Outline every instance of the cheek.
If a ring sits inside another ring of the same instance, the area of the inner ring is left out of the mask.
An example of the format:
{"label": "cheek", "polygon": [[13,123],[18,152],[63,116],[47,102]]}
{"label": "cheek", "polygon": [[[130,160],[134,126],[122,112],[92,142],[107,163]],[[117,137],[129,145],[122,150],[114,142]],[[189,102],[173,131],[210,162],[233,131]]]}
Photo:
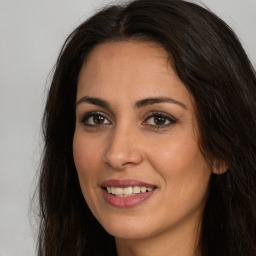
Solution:
{"label": "cheek", "polygon": [[165,152],[157,155],[157,158],[154,158],[154,169],[157,170],[161,177],[164,185],[161,188],[163,197],[161,203],[165,204],[165,208],[159,208],[160,215],[164,218],[167,217],[166,222],[170,221],[166,215],[166,211],[170,212],[173,220],[178,220],[197,213],[202,210],[206,200],[209,181],[210,177],[210,173],[208,165],[202,156],[197,144],[190,141],[186,141],[189,143],[179,144],[174,143],[160,152]]}
{"label": "cheek", "polygon": [[[154,158],[154,163],[158,165],[160,169],[167,170],[167,173],[170,173],[171,170],[178,173],[186,168],[192,167],[195,165],[199,165],[202,163],[206,163],[201,153],[197,144],[194,140],[189,138],[185,141],[184,138],[175,138],[177,139],[167,140],[163,141],[163,143],[156,143],[150,153],[152,157],[151,156],[152,161]],[[168,143],[165,142],[168,141]]]}
{"label": "cheek", "polygon": [[[99,190],[97,177],[99,177],[101,169],[99,165],[101,157],[101,147],[97,146],[103,144],[99,143],[95,143],[95,139],[93,142],[86,136],[79,134],[75,133],[73,143],[73,155],[76,168],[82,193],[87,204],[94,213],[96,208],[95,202],[97,202],[97,198],[95,198],[98,190]],[[97,154],[94,153],[97,152]]]}
{"label": "cheek", "polygon": [[[89,139],[83,137],[78,134],[75,133],[73,143],[73,154],[75,165],[77,170],[80,183],[80,184],[82,188],[87,187],[86,185],[94,180],[96,176],[101,156],[100,152],[100,148],[97,143],[91,143]],[[97,152],[97,154],[94,153]]]}
{"label": "cheek", "polygon": [[[79,132],[75,132],[73,142],[73,155],[76,167],[77,167],[77,171],[91,169],[93,168],[95,164],[99,162],[100,154],[99,155],[100,151],[101,148],[95,139],[92,142],[89,137],[82,134],[78,131]],[[94,153],[97,152],[97,154]]]}
{"label": "cheek", "polygon": [[[163,143],[159,144],[159,148],[154,147],[154,149],[151,153],[151,164],[159,173],[161,175],[166,186],[165,187],[168,192],[167,194],[175,196],[177,198],[181,198],[181,203],[183,200],[187,200],[194,199],[190,197],[194,197],[196,199],[195,195],[198,195],[198,197],[203,197],[206,193],[211,172],[210,171],[210,167],[207,162],[202,155],[198,145],[196,141],[190,136],[185,139],[180,137],[181,138],[173,139],[169,144]],[[154,152],[160,152],[157,154]]]}

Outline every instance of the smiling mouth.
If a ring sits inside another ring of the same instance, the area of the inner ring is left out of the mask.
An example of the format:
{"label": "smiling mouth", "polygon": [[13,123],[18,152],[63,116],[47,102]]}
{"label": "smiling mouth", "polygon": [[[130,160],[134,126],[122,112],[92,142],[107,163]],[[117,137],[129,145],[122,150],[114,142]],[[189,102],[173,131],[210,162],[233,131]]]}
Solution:
{"label": "smiling mouth", "polygon": [[113,195],[117,197],[129,197],[133,196],[137,194],[140,194],[150,192],[156,188],[154,187],[137,186],[133,186],[123,187],[124,188],[118,187],[108,186],[104,188],[108,193]]}

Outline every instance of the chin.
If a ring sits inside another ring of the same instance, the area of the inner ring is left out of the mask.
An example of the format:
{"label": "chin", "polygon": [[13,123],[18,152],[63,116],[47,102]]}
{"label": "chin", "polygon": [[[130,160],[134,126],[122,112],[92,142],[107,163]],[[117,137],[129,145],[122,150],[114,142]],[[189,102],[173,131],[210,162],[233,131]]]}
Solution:
{"label": "chin", "polygon": [[139,221],[129,220],[126,219],[124,223],[120,219],[112,222],[108,220],[106,224],[102,223],[101,224],[106,231],[110,234],[116,238],[123,239],[141,239],[145,238],[149,236],[153,233],[153,230],[149,230],[151,229],[149,225],[146,225],[146,223],[140,220]]}

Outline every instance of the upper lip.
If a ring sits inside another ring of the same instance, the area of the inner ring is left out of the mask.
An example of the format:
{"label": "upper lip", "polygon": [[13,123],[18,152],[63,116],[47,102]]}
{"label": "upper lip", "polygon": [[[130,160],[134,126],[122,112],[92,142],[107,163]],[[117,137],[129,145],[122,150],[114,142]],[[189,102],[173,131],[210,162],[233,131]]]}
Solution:
{"label": "upper lip", "polygon": [[122,188],[132,186],[136,186],[149,188],[156,187],[156,186],[142,181],[130,179],[119,180],[115,179],[111,179],[103,181],[100,185],[102,188],[109,187],[117,187]]}

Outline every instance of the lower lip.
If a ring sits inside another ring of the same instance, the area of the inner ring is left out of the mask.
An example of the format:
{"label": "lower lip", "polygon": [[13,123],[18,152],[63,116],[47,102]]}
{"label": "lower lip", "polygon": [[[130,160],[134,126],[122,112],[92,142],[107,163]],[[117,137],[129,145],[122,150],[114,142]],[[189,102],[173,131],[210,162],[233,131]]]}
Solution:
{"label": "lower lip", "polygon": [[155,189],[149,192],[134,194],[136,195],[125,197],[118,197],[108,193],[105,189],[102,189],[105,200],[112,206],[120,208],[127,208],[136,206],[142,203],[151,197],[155,190]]}

